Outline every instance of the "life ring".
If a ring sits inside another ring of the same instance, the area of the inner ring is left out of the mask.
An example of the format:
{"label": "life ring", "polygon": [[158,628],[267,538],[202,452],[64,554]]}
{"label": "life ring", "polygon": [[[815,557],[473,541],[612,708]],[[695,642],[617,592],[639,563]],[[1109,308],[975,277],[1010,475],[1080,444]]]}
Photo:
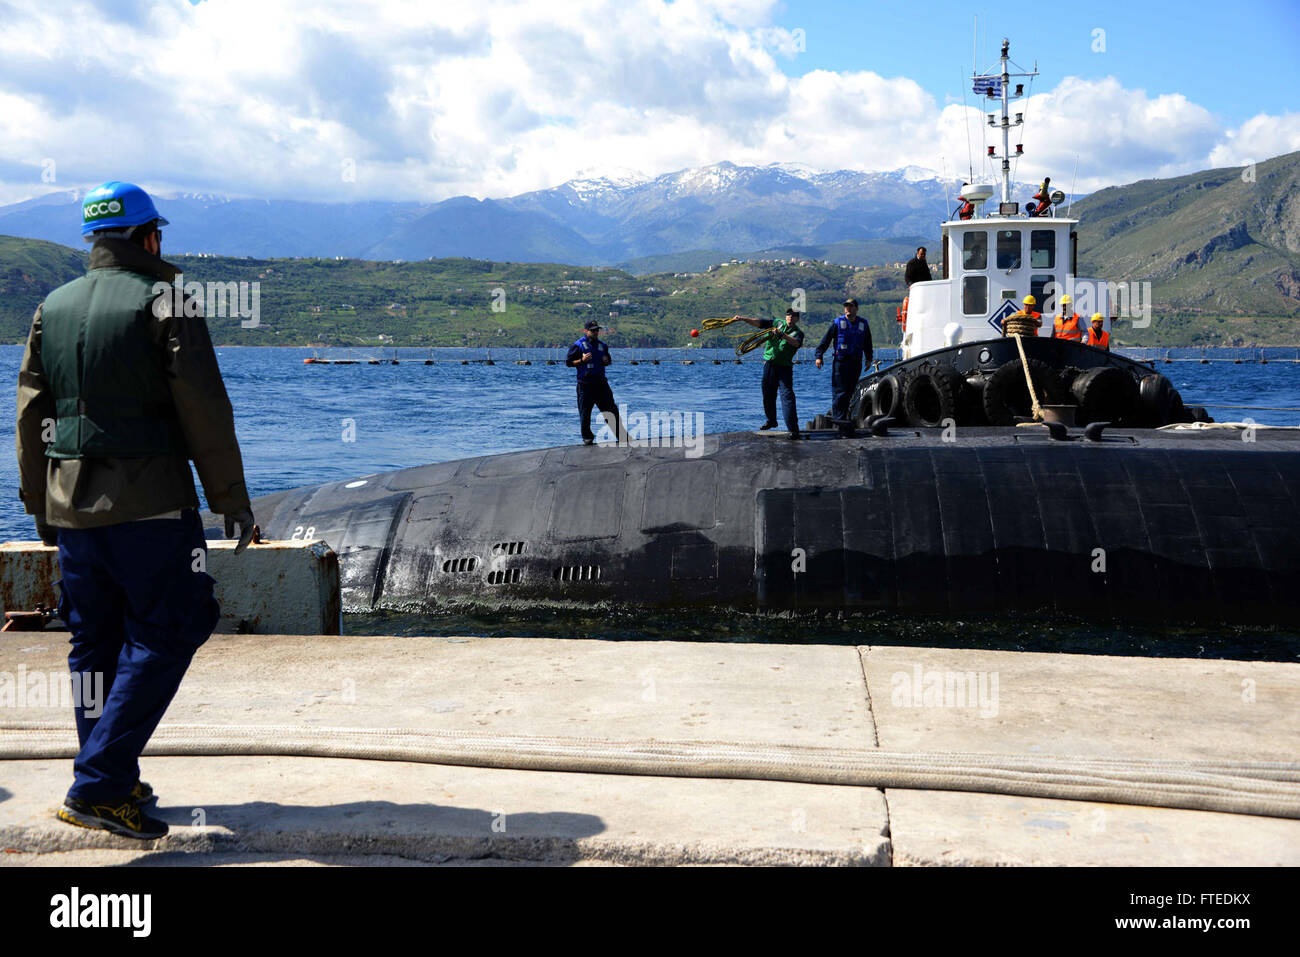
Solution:
{"label": "life ring", "polygon": [[905,297],[901,306],[896,309],[897,320],[901,326],[903,332],[905,332],[908,313],[909,301],[909,297]]}
{"label": "life ring", "polygon": [[902,406],[903,386],[897,375],[890,373],[883,376],[877,381],[872,396],[872,413],[878,416],[886,416],[898,418]]}
{"label": "life ring", "polygon": [[1138,384],[1132,375],[1122,369],[1110,365],[1092,368],[1082,372],[1074,380],[1070,390],[1087,422],[1108,421],[1114,423],[1130,423],[1133,419],[1139,396]]}
{"label": "life ring", "polygon": [[[984,388],[982,403],[990,424],[997,426],[1014,426],[1017,416],[1029,416],[1032,412],[1032,405],[1021,361],[1017,358],[1002,364],[993,372]],[[1059,376],[1050,366],[1040,360],[1029,358],[1028,363],[1029,372],[1040,405],[1059,404],[1064,396]]]}
{"label": "life ring", "polygon": [[940,363],[931,369],[923,369],[908,381],[904,390],[904,409],[910,423],[925,427],[940,427],[949,419],[956,421],[958,402],[965,383],[962,377],[950,363]]}

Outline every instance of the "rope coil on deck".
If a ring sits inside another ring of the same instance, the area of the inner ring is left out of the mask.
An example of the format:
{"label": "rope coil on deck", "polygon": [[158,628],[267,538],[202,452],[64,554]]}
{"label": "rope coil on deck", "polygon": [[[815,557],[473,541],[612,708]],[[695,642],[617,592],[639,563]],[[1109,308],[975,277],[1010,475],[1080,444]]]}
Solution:
{"label": "rope coil on deck", "polygon": [[[1151,806],[1300,819],[1300,763],[1164,760],[954,752],[911,752],[713,741],[621,740],[434,730],[173,724],[159,726],[144,753],[149,756],[271,756],[343,758],[541,771],[762,780],[885,788],[959,791]],[[74,728],[60,723],[0,724],[0,760],[73,758],[79,750]]]}

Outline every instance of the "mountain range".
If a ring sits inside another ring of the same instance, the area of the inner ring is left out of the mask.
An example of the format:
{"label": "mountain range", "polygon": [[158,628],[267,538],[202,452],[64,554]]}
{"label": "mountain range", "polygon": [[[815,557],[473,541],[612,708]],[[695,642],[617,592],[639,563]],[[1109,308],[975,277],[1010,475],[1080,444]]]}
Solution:
{"label": "mountain range", "polygon": [[[191,251],[261,260],[307,256],[409,262],[456,257],[501,262],[620,266],[634,276],[697,272],[731,259],[821,261],[849,266],[873,266],[905,260],[917,244],[930,245],[932,262],[940,260],[938,226],[957,184],[914,166],[886,173],[820,172],[794,166],[744,167],[725,163],[648,179],[634,174],[576,179],[555,188],[500,200],[454,199],[435,204],[373,202],[335,205],[188,195],[158,201],[173,223],[165,229],[164,251],[169,257]],[[1251,165],[1109,187],[1074,202],[1067,213],[1079,221],[1078,274],[1113,281],[1150,283],[1151,301],[1161,321],[1135,337],[1142,342],[1284,343],[1300,340],[1300,151]],[[40,295],[83,267],[76,198],[69,190],[0,208],[0,232],[29,240],[0,243],[0,304],[26,318]],[[30,239],[52,240],[58,247],[30,243]]]}
{"label": "mountain range", "polygon": [[[559,262],[577,265],[625,265],[639,273],[763,255],[814,256],[834,245],[840,262],[856,266],[896,260],[950,210],[960,181],[948,181],[933,171],[912,167],[881,173],[847,171],[821,172],[787,163],[752,168],[726,162],[645,179],[635,174],[579,178],[556,187],[501,199],[452,198],[438,203],[396,202],[319,203],[233,198],[195,194],[158,198],[158,204],[171,223],[165,235],[169,251],[255,257],[331,257],[414,260],[453,256],[516,262]],[[0,208],[0,233],[76,245],[79,238],[78,192],[66,190]]]}

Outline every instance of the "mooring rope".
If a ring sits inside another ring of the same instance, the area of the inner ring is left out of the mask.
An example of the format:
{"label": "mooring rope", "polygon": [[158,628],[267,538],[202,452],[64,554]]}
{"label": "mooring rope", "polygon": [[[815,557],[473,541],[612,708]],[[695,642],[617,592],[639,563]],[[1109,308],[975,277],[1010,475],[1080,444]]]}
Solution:
{"label": "mooring rope", "polygon": [[[1283,818],[1300,818],[1300,763],[1167,760],[963,752],[897,752],[868,748],[839,748],[718,741],[619,740],[600,738],[516,735],[474,731],[170,724],[159,726],[144,753],[148,756],[270,756],[366,759],[539,771],[762,780],[868,787],[959,791],[1190,809]],[[63,723],[17,723],[0,726],[0,760],[73,758],[79,749],[74,727]]]}

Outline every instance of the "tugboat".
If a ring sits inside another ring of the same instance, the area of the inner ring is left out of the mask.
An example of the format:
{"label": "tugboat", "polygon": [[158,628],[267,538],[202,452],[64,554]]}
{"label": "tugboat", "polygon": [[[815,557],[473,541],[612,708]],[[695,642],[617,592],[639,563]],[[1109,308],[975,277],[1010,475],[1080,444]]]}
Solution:
{"label": "tugboat", "polygon": [[[1009,40],[1002,41],[1000,74],[974,76],[976,90],[1000,98],[1002,151],[988,146],[988,157],[1001,159],[1000,201],[993,205],[994,186],[969,184],[960,191],[965,217],[942,222],[942,278],[912,283],[898,317],[902,330],[901,361],[860,379],[849,410],[857,425],[888,416],[904,426],[1009,426],[1028,421],[1054,421],[1073,426],[1102,421],[1125,427],[1157,427],[1177,422],[1211,421],[1203,408],[1186,407],[1168,379],[1142,363],[1085,343],[1086,329],[1077,339],[1055,338],[1052,316],[1067,295],[1103,316],[1107,337],[1113,314],[1109,283],[1077,276],[1078,220],[1056,214],[1066,195],[1055,189],[1024,206],[1012,199],[1011,160],[1024,155],[1021,145],[1011,152],[1010,132],[1023,124],[1023,113],[1009,114],[1011,103],[1024,95],[1024,84],[1011,82],[1036,73],[1010,73]],[[1041,327],[1023,310],[1042,305]],[[989,114],[989,126],[998,126],[995,114]]]}

